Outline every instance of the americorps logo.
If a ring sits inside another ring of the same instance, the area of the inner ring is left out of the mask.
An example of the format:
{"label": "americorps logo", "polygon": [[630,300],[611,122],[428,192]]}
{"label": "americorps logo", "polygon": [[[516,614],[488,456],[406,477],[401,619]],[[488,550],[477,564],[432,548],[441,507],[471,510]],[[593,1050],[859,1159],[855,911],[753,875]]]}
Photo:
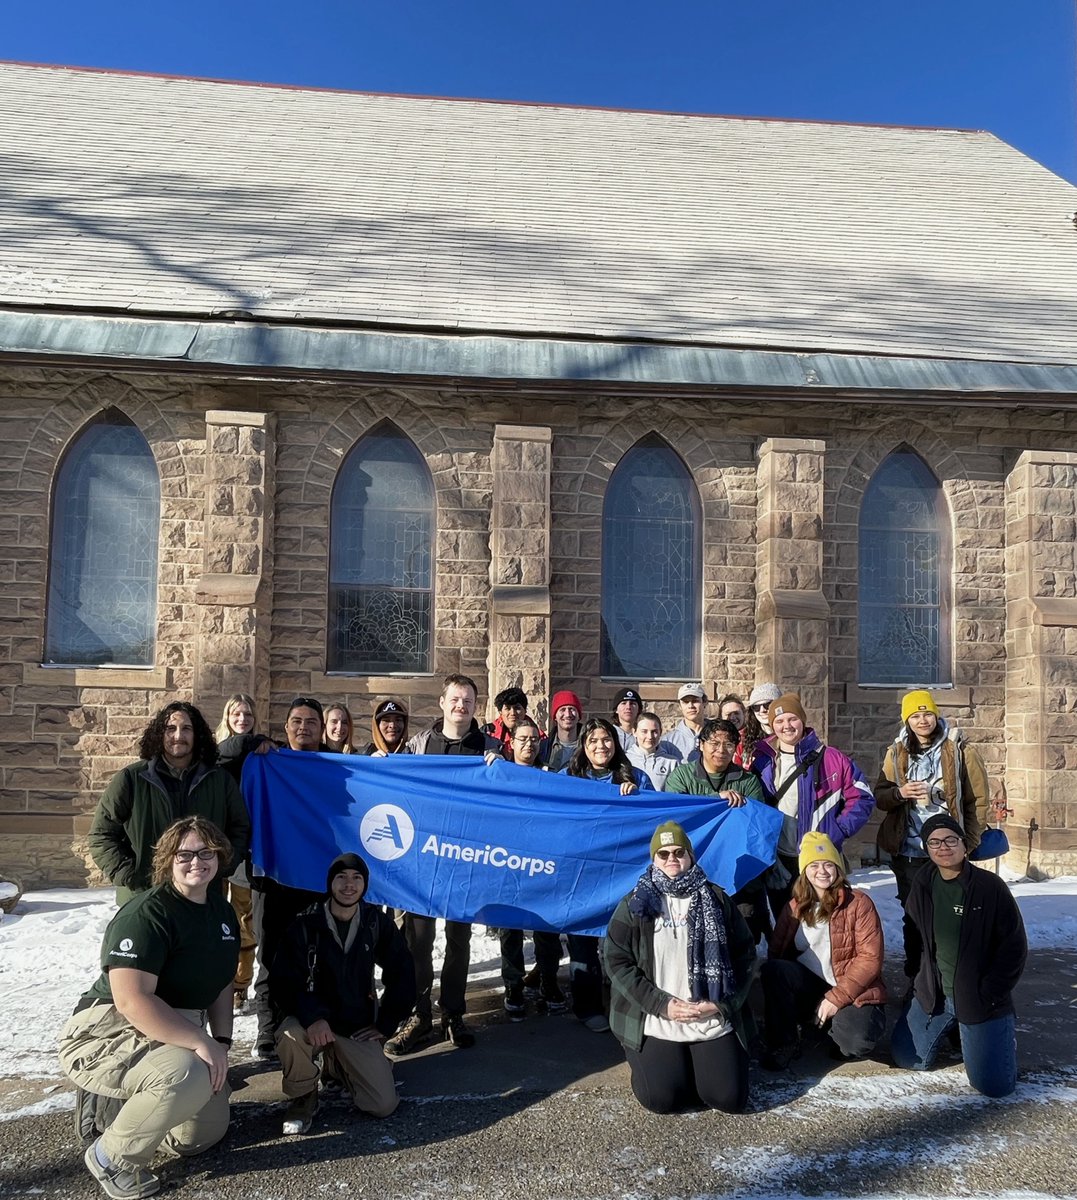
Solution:
{"label": "americorps logo", "polygon": [[[498,845],[459,843],[440,838],[430,833],[420,847],[420,854],[529,875],[554,875],[557,861],[532,854],[518,854]],[[360,822],[360,838],[364,847],[371,856],[382,861],[390,861],[400,858],[412,847],[415,839],[415,829],[410,816],[399,806],[382,804],[368,810]]]}
{"label": "americorps logo", "polygon": [[360,840],[369,854],[382,861],[392,861],[404,855],[411,847],[414,840],[414,825],[409,815],[398,806],[382,804],[368,810],[360,823]]}

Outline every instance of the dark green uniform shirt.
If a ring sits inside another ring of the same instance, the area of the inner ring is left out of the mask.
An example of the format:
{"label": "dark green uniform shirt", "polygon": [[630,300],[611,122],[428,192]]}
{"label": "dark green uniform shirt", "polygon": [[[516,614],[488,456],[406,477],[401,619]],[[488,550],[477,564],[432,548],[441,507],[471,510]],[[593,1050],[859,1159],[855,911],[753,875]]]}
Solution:
{"label": "dark green uniform shirt", "polygon": [[114,967],[136,969],[157,976],[156,996],[175,1009],[206,1010],[234,977],[240,944],[238,922],[232,907],[211,887],[205,905],[187,899],[169,882],[137,895],[122,907],[107,927],[101,949],[102,973],[86,996],[111,1002],[113,998],[108,973]]}
{"label": "dark green uniform shirt", "polygon": [[960,878],[949,881],[943,879],[941,873],[936,873],[932,886],[934,919],[935,958],[940,973],[944,994],[948,997],[953,996],[962,918],[964,912],[965,894]]}

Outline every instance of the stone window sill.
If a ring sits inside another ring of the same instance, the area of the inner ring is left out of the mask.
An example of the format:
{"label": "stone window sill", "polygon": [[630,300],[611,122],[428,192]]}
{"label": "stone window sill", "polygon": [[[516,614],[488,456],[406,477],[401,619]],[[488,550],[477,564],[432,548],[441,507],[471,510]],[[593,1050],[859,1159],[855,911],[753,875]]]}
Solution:
{"label": "stone window sill", "polygon": [[163,691],[172,688],[172,670],[164,666],[148,668],[99,666],[101,667],[72,667],[23,664],[23,684],[77,687],[91,687],[156,691]]}

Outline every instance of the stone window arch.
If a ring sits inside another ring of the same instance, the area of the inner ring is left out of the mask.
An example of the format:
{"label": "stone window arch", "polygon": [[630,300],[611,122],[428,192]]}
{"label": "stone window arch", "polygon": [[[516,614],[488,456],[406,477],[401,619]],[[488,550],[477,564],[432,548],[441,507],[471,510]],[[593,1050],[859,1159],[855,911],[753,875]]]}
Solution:
{"label": "stone window arch", "polygon": [[949,516],[942,485],[923,459],[908,445],[900,445],[882,462],[867,486],[860,509],[858,572],[858,648],[859,680],[862,685],[947,685],[953,681],[950,643],[952,555]]}
{"label": "stone window arch", "polygon": [[669,678],[681,680],[698,677],[701,636],[702,559],[702,523],[700,497],[691,475],[680,456],[657,434],[647,435],[627,451],[611,475],[604,498],[602,525],[602,607],[600,669],[602,676],[635,680]]}
{"label": "stone window arch", "polygon": [[153,453],[139,429],[120,411],[111,407],[85,426],[68,445],[56,472],[52,499],[44,663],[78,666],[153,666],[155,661],[160,505],[160,480]]}
{"label": "stone window arch", "polygon": [[358,440],[344,460],[335,481],[331,500],[327,670],[360,674],[426,673],[431,670],[433,642],[435,495],[431,474],[417,446],[391,422],[383,422]]}

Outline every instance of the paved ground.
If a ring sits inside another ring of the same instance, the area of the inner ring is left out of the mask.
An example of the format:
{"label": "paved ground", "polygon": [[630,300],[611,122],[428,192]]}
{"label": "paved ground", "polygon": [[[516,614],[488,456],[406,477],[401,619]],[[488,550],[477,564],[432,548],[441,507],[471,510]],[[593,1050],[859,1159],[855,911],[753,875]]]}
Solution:
{"label": "paved ground", "polygon": [[[753,1069],[753,1111],[739,1118],[708,1114],[658,1118],[643,1111],[632,1098],[621,1053],[611,1036],[590,1034],[570,1017],[534,1016],[517,1025],[504,1022],[496,994],[475,994],[473,1006],[481,1041],[466,1052],[441,1045],[399,1062],[397,1073],[403,1102],[396,1114],[381,1123],[356,1116],[342,1103],[325,1106],[310,1137],[282,1139],[279,1072],[248,1062],[235,1065],[234,1124],[224,1145],[199,1159],[162,1166],[163,1192],[181,1198],[294,1200],[347,1194],[389,1200],[443,1197],[590,1200],[725,1196],[1077,1196],[1077,952],[1035,952],[1018,994],[1022,1077],[1016,1097],[994,1103],[973,1095],[954,1061],[923,1077],[899,1072],[880,1062],[836,1065],[816,1050],[779,1076]],[[70,1113],[55,1112],[0,1122],[0,1194],[88,1198],[96,1194],[72,1139]],[[55,1085],[7,1080],[0,1087],[0,1115],[57,1096]]]}

